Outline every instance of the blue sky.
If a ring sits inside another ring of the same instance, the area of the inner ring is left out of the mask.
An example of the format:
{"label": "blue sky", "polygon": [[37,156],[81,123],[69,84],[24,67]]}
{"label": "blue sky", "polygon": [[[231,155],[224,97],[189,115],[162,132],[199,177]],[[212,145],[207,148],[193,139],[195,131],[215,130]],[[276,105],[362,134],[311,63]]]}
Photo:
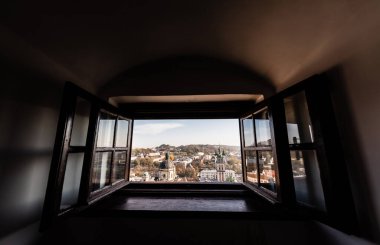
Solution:
{"label": "blue sky", "polygon": [[194,120],[135,120],[134,123],[133,138],[132,147],[151,147],[158,146],[162,144],[167,144],[175,146],[193,144],[215,144],[240,146],[239,124],[238,119],[196,119]]}

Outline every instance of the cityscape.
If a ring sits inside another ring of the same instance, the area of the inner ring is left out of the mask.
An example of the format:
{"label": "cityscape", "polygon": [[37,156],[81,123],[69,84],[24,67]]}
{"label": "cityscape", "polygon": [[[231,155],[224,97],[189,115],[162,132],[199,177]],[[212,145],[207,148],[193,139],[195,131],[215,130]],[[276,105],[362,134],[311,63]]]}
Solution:
{"label": "cityscape", "polygon": [[240,146],[216,145],[197,145],[193,144],[189,145],[173,146],[165,144],[161,144],[160,146],[148,148],[133,148],[131,158],[130,181],[135,182],[227,182],[232,183],[237,182],[243,182]]}

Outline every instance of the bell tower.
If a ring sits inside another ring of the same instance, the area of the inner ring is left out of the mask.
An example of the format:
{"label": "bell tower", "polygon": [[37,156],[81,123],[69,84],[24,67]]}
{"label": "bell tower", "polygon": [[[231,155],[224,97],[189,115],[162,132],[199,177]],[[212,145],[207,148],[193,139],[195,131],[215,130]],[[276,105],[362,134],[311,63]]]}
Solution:
{"label": "bell tower", "polygon": [[217,181],[220,182],[224,182],[225,180],[225,154],[224,149],[222,153],[221,150],[221,149],[219,146],[218,152],[215,153],[216,157],[215,158],[215,166],[217,173]]}

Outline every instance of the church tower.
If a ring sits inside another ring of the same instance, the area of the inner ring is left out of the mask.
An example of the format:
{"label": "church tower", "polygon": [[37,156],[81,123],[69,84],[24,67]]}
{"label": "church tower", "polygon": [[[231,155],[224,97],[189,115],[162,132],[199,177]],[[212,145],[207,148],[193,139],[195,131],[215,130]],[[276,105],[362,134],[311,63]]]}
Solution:
{"label": "church tower", "polygon": [[165,155],[165,160],[160,164],[159,169],[159,181],[174,181],[174,180],[176,177],[176,172],[175,167],[169,156],[169,152],[168,151]]}
{"label": "church tower", "polygon": [[217,173],[217,180],[218,182],[222,182],[226,181],[225,174],[225,154],[224,149],[222,153],[220,148],[219,146],[218,152],[215,153],[216,157],[215,158],[215,166]]}

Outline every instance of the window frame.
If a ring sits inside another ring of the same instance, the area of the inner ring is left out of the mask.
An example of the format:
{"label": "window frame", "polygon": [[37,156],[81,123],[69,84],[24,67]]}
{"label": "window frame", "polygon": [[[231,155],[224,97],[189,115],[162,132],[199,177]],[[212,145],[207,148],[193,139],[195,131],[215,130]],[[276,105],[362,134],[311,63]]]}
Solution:
{"label": "window frame", "polygon": [[[309,107],[309,102],[313,103],[307,96],[306,89],[304,90],[294,91],[283,98],[284,111],[286,112],[285,105],[285,99],[289,98],[296,95],[300,93],[304,94],[306,106],[308,111],[308,115],[310,119],[311,124],[311,128],[312,142],[301,142],[291,143],[288,141],[289,154],[293,151],[297,152],[298,151],[314,151],[316,157],[318,168],[322,168],[327,164],[324,160],[323,155],[324,154],[323,149],[322,143],[320,137],[314,138],[315,133],[314,126],[316,122],[311,119],[311,113]],[[324,202],[325,210],[321,210],[314,206],[310,204],[300,201],[298,201],[295,193],[295,201],[297,206],[302,208],[310,209],[316,212],[320,212],[321,214],[326,213],[326,199]],[[320,179],[323,191],[323,196],[325,199],[325,192],[327,188],[326,183],[323,183],[322,178],[322,173],[320,170]],[[293,180],[294,189],[295,188],[295,184]],[[328,174],[325,171],[324,174]],[[288,136],[288,131],[286,133]],[[293,179],[294,181],[294,176]]]}
{"label": "window frame", "polygon": [[[278,186],[279,174],[277,152],[274,135],[273,119],[271,111],[271,105],[266,101],[257,104],[249,113],[245,113],[239,120],[240,130],[241,144],[242,154],[242,165],[244,176],[243,175],[245,185],[257,192],[273,203],[276,203],[280,201],[278,191],[279,193],[279,184]],[[262,186],[260,182],[260,167],[259,160],[258,156],[260,151],[271,151],[275,163],[274,166],[276,182],[275,181],[276,189],[276,193]],[[259,113],[264,110],[267,110],[268,114],[269,126],[271,137],[271,145],[265,146],[258,146],[257,141],[255,115]],[[248,181],[247,174],[247,167],[245,163],[246,159],[246,151],[253,151],[256,157],[257,179],[257,184],[252,182]],[[246,147],[245,144],[244,125],[243,121],[249,118],[252,117],[253,128],[254,146],[250,146]]]}
{"label": "window frame", "polygon": [[[127,114],[122,111],[74,84],[70,82],[66,82],[64,87],[54,146],[45,198],[40,225],[40,230],[43,231],[64,217],[77,212],[101,198],[123,187],[128,184],[127,180],[121,181],[104,191],[99,193],[95,196],[91,196],[90,190],[90,186],[93,156],[93,152],[95,141],[98,122],[98,116],[101,110],[104,110],[130,120],[129,129],[128,147],[131,143],[131,133],[133,121]],[[63,210],[60,208],[66,168],[67,158],[70,153],[84,153],[84,155],[77,203]],[[90,103],[89,123],[87,129],[87,134],[85,146],[71,146],[70,144],[72,135],[77,99],[80,98]],[[128,168],[130,156],[127,151],[126,162],[126,169]]]}
{"label": "window frame", "polygon": [[[315,75],[304,80],[278,93],[270,99],[275,107],[275,125],[276,141],[282,143],[277,148],[279,151],[278,156],[280,159],[283,178],[279,180],[285,183],[282,193],[282,197],[284,204],[295,210],[298,215],[312,217],[347,233],[357,233],[359,229],[351,188],[348,175],[338,128],[335,117],[335,113],[331,97],[329,79],[324,75]],[[316,151],[321,178],[321,182],[324,193],[326,211],[321,211],[313,207],[296,202],[295,192],[290,157],[290,149],[301,149],[301,147],[312,149]],[[283,102],[285,98],[303,91],[305,92],[306,99],[313,131],[314,143],[306,143],[302,146],[290,146],[286,126],[285,106]]]}
{"label": "window frame", "polygon": [[[92,150],[92,156],[90,172],[88,197],[87,202],[91,203],[104,196],[124,186],[129,183],[129,179],[130,157],[131,152],[132,130],[133,120],[119,114],[110,111],[105,109],[100,109],[97,115],[96,126],[96,130],[94,134],[94,138]],[[95,162],[95,154],[98,152],[112,152],[111,156],[111,160],[109,178],[109,184],[101,188],[93,191],[91,187],[92,183],[94,162]],[[99,126],[100,122],[101,114],[105,114],[113,116],[115,119],[114,130],[113,134],[112,147],[98,147],[96,146],[99,133]],[[121,152],[126,151],[126,161],[125,168],[124,179],[112,183],[112,172],[114,165],[115,161],[114,157],[116,152]],[[127,143],[126,147],[116,147],[116,143],[118,123],[119,119],[128,121],[128,130]]]}
{"label": "window frame", "polygon": [[[187,105],[186,111],[181,112],[183,104],[171,105],[168,110],[164,104],[157,103],[153,105],[143,106],[137,106],[134,111],[128,113],[131,106],[123,105],[117,108],[70,83],[66,84],[58,125],[51,167],[41,223],[41,227],[47,227],[53,223],[60,217],[79,210],[128,185],[130,166],[131,145],[134,119],[151,119],[238,118],[247,116],[267,106],[270,119],[272,152],[276,158],[276,185],[277,195],[273,196],[266,188],[259,188],[247,183],[246,178],[245,150],[243,128],[241,119],[239,124],[240,130],[243,182],[234,184],[227,183],[208,185],[204,183],[194,183],[190,185],[203,187],[212,186],[213,190],[219,186],[243,185],[272,204],[279,204],[301,215],[314,218],[344,231],[350,232],[355,230],[356,218],[354,205],[349,181],[344,159],[342,159],[343,153],[327,82],[326,78],[322,76],[314,76],[278,93],[270,98],[255,104],[251,102],[243,103],[209,103],[206,109],[203,104],[195,104]],[[301,206],[296,202],[290,155],[290,148],[287,134],[285,112],[283,99],[300,91],[305,91],[313,129],[315,144],[311,147],[317,147],[317,154],[326,205],[327,212],[319,212],[310,207]],[[99,114],[102,109],[131,119],[129,126],[129,148],[126,161],[126,180],[98,192],[91,196],[90,185],[98,124]],[[82,174],[78,204],[75,208],[63,213],[57,208],[61,196],[65,165],[61,161],[65,161],[67,134],[71,130],[70,125],[75,109],[74,99],[79,96],[91,102],[91,109]],[[179,184],[175,186],[181,186],[185,189],[189,187],[188,183]],[[133,183],[133,186],[138,188],[145,184]],[[170,185],[159,183],[156,188]],[[221,106],[227,104],[228,108]]]}

